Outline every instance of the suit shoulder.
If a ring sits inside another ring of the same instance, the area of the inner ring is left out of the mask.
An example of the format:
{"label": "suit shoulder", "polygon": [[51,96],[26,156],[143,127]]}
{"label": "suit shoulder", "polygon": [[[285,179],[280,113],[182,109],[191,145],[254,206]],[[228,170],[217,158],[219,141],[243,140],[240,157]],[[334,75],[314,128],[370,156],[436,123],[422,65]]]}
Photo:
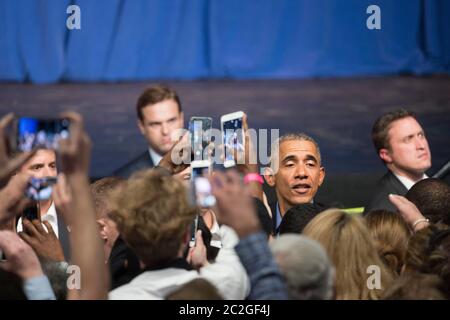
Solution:
{"label": "suit shoulder", "polygon": [[135,158],[134,158],[113,172],[113,175],[116,176],[127,178],[133,173],[140,170],[147,168],[151,168],[154,166],[149,154],[147,150],[141,154]]}
{"label": "suit shoulder", "polygon": [[365,214],[373,210],[382,209],[392,211],[396,211],[395,207],[391,204],[389,200],[388,195],[392,193],[402,195],[406,194],[407,190],[400,181],[392,172],[388,171],[377,183],[373,195],[365,208]]}

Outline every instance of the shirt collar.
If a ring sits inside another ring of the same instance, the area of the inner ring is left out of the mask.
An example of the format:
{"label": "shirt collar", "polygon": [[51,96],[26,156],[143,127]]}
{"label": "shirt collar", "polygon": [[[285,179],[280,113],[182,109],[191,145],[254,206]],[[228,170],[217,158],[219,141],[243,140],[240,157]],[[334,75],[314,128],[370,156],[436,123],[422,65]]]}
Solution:
{"label": "shirt collar", "polygon": [[218,223],[214,213],[212,213],[213,222],[212,226],[210,230],[211,234],[218,234],[219,232],[220,227]]}
{"label": "shirt collar", "polygon": [[57,221],[57,215],[55,205],[53,201],[47,212],[44,216],[43,214],[42,220],[46,220],[50,222],[51,221],[56,223]]}
{"label": "shirt collar", "polygon": [[154,166],[156,166],[158,165],[162,158],[162,156],[160,155],[150,147],[149,148],[149,154],[151,159],[152,159]]}
{"label": "shirt collar", "polygon": [[[282,217],[279,206],[279,202],[277,202],[276,207],[276,214],[275,219],[276,225],[276,229],[277,231],[281,223],[283,217]],[[310,203],[312,204],[314,203],[314,199],[312,199]]]}
{"label": "shirt collar", "polygon": [[[412,188],[412,186],[417,182],[415,182],[407,177],[401,176],[394,173],[394,174],[406,188],[408,190]],[[424,173],[422,177],[419,181],[425,179],[429,177]]]}
{"label": "shirt collar", "polygon": [[276,224],[276,229],[278,230],[279,227],[281,223],[282,219],[281,213],[279,208],[279,204],[277,201],[276,208],[276,219],[275,217]]}

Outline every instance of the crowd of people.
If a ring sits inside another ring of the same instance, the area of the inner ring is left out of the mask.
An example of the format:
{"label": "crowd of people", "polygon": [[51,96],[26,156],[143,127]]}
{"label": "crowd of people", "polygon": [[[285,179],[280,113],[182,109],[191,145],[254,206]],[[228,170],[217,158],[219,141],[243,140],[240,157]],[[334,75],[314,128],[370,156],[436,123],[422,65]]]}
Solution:
{"label": "crowd of people", "polygon": [[[13,114],[6,115],[0,121],[0,267],[0,299],[60,300],[71,299],[240,299],[312,300],[450,299],[450,187],[446,182],[426,176],[431,166],[431,153],[424,131],[413,113],[403,109],[386,113],[374,122],[372,138],[377,153],[387,170],[362,214],[352,213],[317,202],[315,196],[326,177],[318,143],[306,133],[295,132],[281,136],[272,147],[270,167],[260,176],[259,166],[248,159],[227,170],[215,170],[207,176],[216,202],[213,207],[201,208],[190,198],[191,168],[188,161],[176,162],[171,155],[186,153],[182,140],[174,141],[170,134],[184,126],[184,116],[180,99],[173,89],[163,86],[153,86],[144,91],[138,99],[136,108],[138,128],[148,143],[148,149],[107,177],[91,182],[89,176],[91,143],[79,114],[70,111],[60,115],[70,121],[70,136],[60,141],[57,149],[43,149],[14,153],[7,142],[7,129],[13,120]],[[24,195],[30,178],[58,177],[49,199],[33,202]],[[39,212],[36,219],[30,219],[22,213],[34,205]],[[246,139],[245,154],[255,152],[250,141]],[[247,115],[244,119],[244,129],[248,130]]]}

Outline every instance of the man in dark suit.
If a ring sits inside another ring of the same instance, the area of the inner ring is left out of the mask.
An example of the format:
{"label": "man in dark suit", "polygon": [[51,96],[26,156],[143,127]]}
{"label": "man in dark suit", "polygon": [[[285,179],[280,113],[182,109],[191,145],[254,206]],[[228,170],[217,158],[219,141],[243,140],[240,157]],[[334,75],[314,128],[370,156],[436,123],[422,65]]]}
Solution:
{"label": "man in dark suit", "polygon": [[183,128],[184,118],[179,97],[175,91],[165,86],[154,86],[145,90],[138,99],[136,107],[137,115],[138,119],[137,124],[140,131],[147,141],[149,148],[137,157],[115,171],[113,175],[127,178],[133,173],[140,170],[153,167],[157,165],[164,154],[170,150],[174,143],[171,138],[171,134],[177,129]]}
{"label": "man in dark suit", "polygon": [[273,222],[274,232],[276,235],[284,215],[288,210],[296,205],[306,203],[313,203],[318,189],[322,184],[325,176],[325,170],[321,163],[321,159],[320,150],[315,140],[303,133],[285,135],[279,138],[278,143],[273,145],[271,153],[271,167],[264,177],[268,185],[275,188],[277,201],[269,204],[271,208]]}
{"label": "man in dark suit", "polygon": [[388,171],[381,179],[378,183],[372,199],[365,208],[365,213],[378,209],[383,209],[392,211],[396,211],[396,209],[387,198],[390,193],[404,196],[411,187],[417,182],[428,177],[425,173],[431,166],[431,154],[424,131],[416,119],[414,113],[402,109],[383,114],[375,123],[372,130],[372,139],[378,154],[387,167]]}

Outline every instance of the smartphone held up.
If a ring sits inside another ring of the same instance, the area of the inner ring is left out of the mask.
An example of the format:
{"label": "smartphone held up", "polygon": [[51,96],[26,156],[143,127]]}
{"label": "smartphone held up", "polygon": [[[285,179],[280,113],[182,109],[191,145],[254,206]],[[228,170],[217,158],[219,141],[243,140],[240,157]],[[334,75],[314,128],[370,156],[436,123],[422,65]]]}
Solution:
{"label": "smartphone held up", "polygon": [[211,142],[212,118],[208,117],[199,117],[195,116],[190,118],[189,127],[190,139],[192,152],[193,156],[193,160],[207,160],[209,155],[205,151]]}
{"label": "smartphone held up", "polygon": [[227,168],[235,166],[236,164],[235,154],[241,154],[245,152],[245,143],[243,127],[243,123],[244,113],[241,111],[223,115],[221,118],[221,127],[223,143],[224,167]]}
{"label": "smartphone held up", "polygon": [[192,188],[194,195],[196,205],[202,208],[206,208],[214,206],[216,202],[214,195],[212,195],[212,188],[207,176],[211,173],[211,162],[208,160],[203,160],[199,161],[192,161],[191,166],[192,174],[191,172]]}
{"label": "smartphone held up", "polygon": [[68,119],[60,118],[42,118],[20,117],[15,119],[14,129],[14,133],[12,136],[12,145],[17,152],[25,152],[40,148],[57,150],[59,141],[68,138],[70,134],[69,128],[71,123]]}

